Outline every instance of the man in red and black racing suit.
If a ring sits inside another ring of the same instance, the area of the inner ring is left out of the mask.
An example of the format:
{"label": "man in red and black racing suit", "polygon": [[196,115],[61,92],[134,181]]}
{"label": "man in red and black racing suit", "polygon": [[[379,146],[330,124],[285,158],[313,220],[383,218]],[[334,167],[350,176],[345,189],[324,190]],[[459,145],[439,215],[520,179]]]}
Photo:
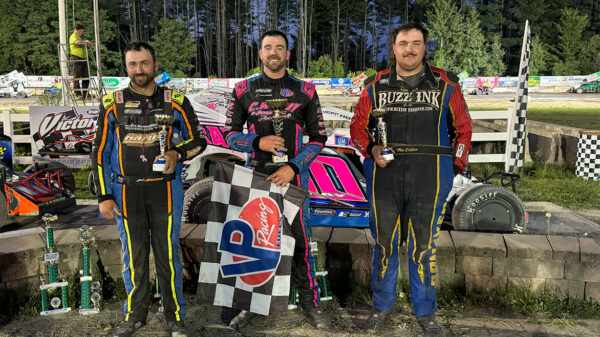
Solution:
{"label": "man in red and black racing suit", "polygon": [[[313,160],[318,156],[327,140],[320,104],[314,85],[300,80],[288,74],[285,68],[285,63],[289,58],[287,37],[279,31],[267,31],[261,38],[261,48],[259,52],[264,66],[264,72],[259,76],[237,83],[234,87],[225,125],[225,135],[227,143],[234,149],[248,153],[247,166],[270,176],[266,179],[278,185],[295,184],[308,190],[309,167]],[[292,282],[299,292],[301,309],[312,325],[320,329],[324,329],[329,326],[319,307],[320,303],[319,287],[316,281],[313,266],[314,259],[310,250],[310,243],[307,233],[310,229],[308,207],[310,198],[307,196],[298,215],[292,223],[292,231],[296,242],[292,267]],[[281,113],[284,118],[283,124],[282,137],[275,136],[273,121],[273,111],[266,104],[264,100],[286,98],[289,105]],[[289,162],[274,171],[265,166],[278,150],[287,152]],[[305,132],[308,137],[308,143],[304,143]],[[247,123],[247,133],[243,132]],[[223,318],[226,323],[229,319]]]}
{"label": "man in red and black racing suit", "polygon": [[[127,296],[124,306],[125,323],[113,336],[129,336],[146,323],[151,291],[149,279],[149,252],[152,245],[167,324],[173,335],[184,336],[186,305],[182,292],[182,267],[178,253],[180,226],[183,208],[182,163],[202,152],[206,147],[206,140],[199,130],[198,120],[188,99],[180,92],[158,87],[153,80],[158,66],[153,48],[145,43],[133,42],[126,50],[126,65],[131,82],[128,88],[111,93],[103,97],[92,156],[92,165],[100,209],[103,215],[108,218],[115,217],[122,245],[124,266],[123,275]],[[160,153],[159,140],[161,127],[156,120],[156,115],[168,115],[173,117],[172,123],[167,126],[166,153],[167,161],[163,172],[153,172],[153,163]]]}
{"label": "man in red and black racing suit", "polygon": [[[435,321],[435,298],[436,248],[435,243],[445,213],[446,199],[452,186],[454,173],[463,169],[467,161],[471,135],[471,121],[456,77],[439,68],[432,67],[417,57],[424,57],[426,36],[424,28],[416,24],[401,27],[391,36],[396,36],[395,56],[401,65],[387,69],[366,80],[350,126],[353,143],[365,157],[363,166],[366,179],[370,206],[370,229],[376,244],[373,251],[372,272],[373,311],[369,319],[370,328],[379,328],[391,311],[395,300],[400,246],[405,242],[408,254],[410,286],[414,312],[426,336],[441,336],[441,330]],[[382,142],[376,130],[378,121],[372,114],[373,109],[387,110],[382,120],[387,124],[387,146],[393,150],[394,160],[387,161],[381,156]],[[398,70],[414,76],[401,77]],[[404,68],[414,69],[408,73]]]}

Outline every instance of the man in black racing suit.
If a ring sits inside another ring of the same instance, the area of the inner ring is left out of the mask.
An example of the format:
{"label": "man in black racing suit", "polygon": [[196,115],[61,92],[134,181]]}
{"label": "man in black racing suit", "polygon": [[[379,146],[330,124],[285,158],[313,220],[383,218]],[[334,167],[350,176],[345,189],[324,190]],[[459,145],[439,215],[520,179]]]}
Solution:
{"label": "man in black racing suit", "polygon": [[[291,183],[308,189],[309,169],[310,164],[319,154],[327,140],[320,104],[314,85],[295,78],[287,73],[285,65],[290,53],[288,49],[287,37],[280,31],[268,31],[263,34],[259,53],[264,69],[262,75],[237,83],[234,88],[226,119],[225,130],[226,141],[233,149],[249,153],[247,165],[257,171],[270,175],[267,179],[280,186]],[[313,267],[314,259],[310,250],[310,243],[307,234],[310,228],[308,207],[309,199],[308,195],[292,224],[292,231],[296,241],[292,267],[292,281],[299,291],[301,309],[312,325],[320,329],[327,328],[329,324],[324,317],[320,308],[320,297]],[[275,135],[273,123],[273,110],[268,107],[264,100],[284,98],[289,102],[283,113],[283,128],[281,137]],[[273,155],[282,156],[278,151],[284,151],[289,157],[288,163],[278,168],[268,167]],[[226,324],[235,312],[225,308],[223,319]],[[304,131],[308,136],[308,142],[304,144]],[[243,132],[247,123],[247,133]]]}
{"label": "man in black racing suit", "polygon": [[[169,328],[173,336],[185,336],[185,325],[186,304],[182,292],[182,267],[178,253],[180,225],[183,207],[183,189],[181,177],[183,161],[194,157],[206,148],[206,139],[199,132],[197,118],[189,101],[182,93],[157,87],[154,78],[158,65],[153,48],[145,43],[133,42],[126,50],[126,66],[131,82],[128,88],[104,96],[98,121],[98,126],[92,156],[92,165],[100,210],[104,217],[111,219],[115,216],[123,250],[123,275],[127,296],[124,306],[125,324],[113,334],[119,337],[130,336],[145,323],[150,303],[149,260],[150,244],[154,254],[159,285],[163,296],[164,314]],[[155,118],[158,114],[172,116],[172,122],[167,126],[165,164],[162,172],[153,171],[153,164],[160,154],[159,140],[161,127]]]}
{"label": "man in black racing suit", "polygon": [[[429,66],[424,60],[427,31],[419,24],[406,24],[393,32],[395,64],[391,68],[380,72],[367,80],[350,127],[353,143],[365,157],[363,168],[365,173],[370,204],[370,229],[376,244],[373,251],[372,289],[374,310],[369,318],[369,327],[376,329],[380,328],[392,309],[395,300],[400,246],[405,241],[408,252],[409,274],[413,310],[426,336],[442,336],[442,331],[435,319],[435,298],[436,248],[435,243],[445,213],[446,199],[452,187],[454,173],[462,171],[466,165],[471,136],[471,120],[458,82],[458,78],[442,69]],[[374,109],[385,109],[383,120],[387,125],[387,142],[393,153],[393,160],[386,160],[382,155],[381,135],[371,131],[377,127],[378,119],[372,113]]]}

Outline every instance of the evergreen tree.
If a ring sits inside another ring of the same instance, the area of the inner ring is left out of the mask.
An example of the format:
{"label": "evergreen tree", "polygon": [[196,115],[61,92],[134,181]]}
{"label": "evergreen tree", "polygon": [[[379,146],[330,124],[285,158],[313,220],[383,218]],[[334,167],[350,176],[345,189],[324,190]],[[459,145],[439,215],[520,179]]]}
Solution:
{"label": "evergreen tree", "polygon": [[162,18],[159,23],[160,27],[158,33],[154,35],[150,44],[155,49],[156,55],[159,61],[159,69],[168,73],[173,77],[187,77],[190,70],[193,68],[192,59],[195,48],[194,43],[191,37],[187,32],[186,24],[181,21]]}

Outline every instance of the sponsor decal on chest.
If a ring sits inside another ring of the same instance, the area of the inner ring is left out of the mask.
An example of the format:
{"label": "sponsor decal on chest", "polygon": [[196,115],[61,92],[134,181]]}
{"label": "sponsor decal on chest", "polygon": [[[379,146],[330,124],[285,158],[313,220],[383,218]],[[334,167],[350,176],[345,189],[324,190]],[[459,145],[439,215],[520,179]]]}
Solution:
{"label": "sponsor decal on chest", "polygon": [[151,146],[157,143],[159,139],[158,131],[151,133],[127,133],[124,137],[122,143],[131,146]]}
{"label": "sponsor decal on chest", "polygon": [[280,93],[282,97],[292,97],[294,94],[295,93],[291,90],[287,88],[284,88],[280,90]]}
{"label": "sponsor decal on chest", "polygon": [[440,95],[440,91],[419,91],[411,92],[407,91],[405,92],[388,91],[384,92],[378,92],[378,106],[382,107],[389,104],[402,103],[414,103],[427,104],[439,108],[440,103],[439,101]]}

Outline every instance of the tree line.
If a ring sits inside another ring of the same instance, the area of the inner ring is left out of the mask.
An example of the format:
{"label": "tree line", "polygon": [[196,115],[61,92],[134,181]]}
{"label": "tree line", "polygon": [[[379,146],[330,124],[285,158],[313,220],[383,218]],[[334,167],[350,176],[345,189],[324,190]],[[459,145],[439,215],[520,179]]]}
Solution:
{"label": "tree line", "polygon": [[[259,70],[259,36],[268,29],[280,29],[290,37],[291,58],[289,65],[292,72],[305,77],[334,77],[351,76],[366,70],[370,73],[385,68],[391,51],[389,32],[403,23],[413,21],[423,23],[430,32],[428,56],[431,63],[457,73],[466,71],[472,76],[516,76],[525,20],[529,20],[533,36],[530,75],[580,75],[600,71],[600,0],[407,0],[401,1],[379,0],[101,0],[99,15],[103,75],[125,76],[122,51],[129,42],[136,40],[149,42],[157,51],[161,69],[176,77],[244,77]],[[19,0],[20,10],[16,10],[12,1],[0,0],[0,75],[15,69],[34,75],[59,75],[58,52],[58,0]],[[75,23],[84,24],[86,37],[93,38],[93,15],[92,2],[88,0],[66,0],[69,35]]]}

